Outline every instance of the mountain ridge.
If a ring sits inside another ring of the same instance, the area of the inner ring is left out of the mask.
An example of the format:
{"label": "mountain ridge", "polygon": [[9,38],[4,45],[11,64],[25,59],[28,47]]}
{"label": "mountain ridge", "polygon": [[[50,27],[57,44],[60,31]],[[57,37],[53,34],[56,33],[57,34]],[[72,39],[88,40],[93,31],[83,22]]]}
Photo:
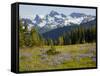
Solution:
{"label": "mountain ridge", "polygon": [[39,30],[37,30],[41,33],[44,33],[48,31],[50,31],[54,29],[66,26],[78,25],[86,23],[91,21],[95,19],[95,16],[89,15],[87,15],[83,13],[78,13],[74,12],[69,15],[68,16],[62,13],[58,13],[57,11],[52,10],[51,12],[43,16],[45,17],[42,18],[37,14],[34,18],[33,20],[27,19],[25,19],[23,18],[24,25],[25,23],[29,25],[28,27],[31,29],[32,25],[34,27],[38,27]]}

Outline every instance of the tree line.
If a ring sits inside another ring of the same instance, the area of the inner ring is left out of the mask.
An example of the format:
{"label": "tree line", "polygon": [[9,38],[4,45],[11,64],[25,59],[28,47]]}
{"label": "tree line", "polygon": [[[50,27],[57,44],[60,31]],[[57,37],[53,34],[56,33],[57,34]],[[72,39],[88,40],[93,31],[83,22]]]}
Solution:
{"label": "tree line", "polygon": [[80,27],[75,28],[68,32],[65,32],[60,38],[59,36],[58,43],[60,43],[60,45],[64,45],[73,44],[88,43],[95,42],[96,40],[96,27],[94,26],[88,28],[80,26]]}
{"label": "tree line", "polygon": [[86,43],[95,42],[96,40],[96,26],[92,26],[88,28],[82,27],[83,26],[75,28],[68,32],[64,32],[61,36],[60,35],[58,39],[46,39],[42,37],[42,34],[41,36],[33,26],[31,30],[28,29],[28,25],[27,24],[23,24],[21,20],[20,19],[19,34],[19,46],[22,47],[30,47],[35,46],[50,45],[66,45],[75,44]]}

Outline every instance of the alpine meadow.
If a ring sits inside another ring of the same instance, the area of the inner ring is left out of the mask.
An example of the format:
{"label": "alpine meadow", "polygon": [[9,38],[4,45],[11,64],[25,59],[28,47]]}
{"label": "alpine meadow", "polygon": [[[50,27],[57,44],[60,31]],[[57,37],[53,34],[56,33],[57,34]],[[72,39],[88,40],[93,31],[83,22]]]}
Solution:
{"label": "alpine meadow", "polygon": [[95,68],[96,66],[96,46],[97,36],[96,13],[96,9],[89,8],[85,8],[63,7],[58,7],[44,6],[26,5],[20,5],[19,16],[20,14],[19,21],[19,70],[20,72],[27,71],[36,71],[51,70],[66,69],[70,69],[89,68]]}

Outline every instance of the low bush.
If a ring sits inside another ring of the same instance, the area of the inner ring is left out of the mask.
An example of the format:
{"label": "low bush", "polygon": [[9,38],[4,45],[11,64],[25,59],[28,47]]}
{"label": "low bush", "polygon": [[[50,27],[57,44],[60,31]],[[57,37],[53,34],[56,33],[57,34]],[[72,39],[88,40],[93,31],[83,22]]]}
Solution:
{"label": "low bush", "polygon": [[57,49],[53,46],[51,46],[51,47],[46,53],[49,55],[53,55],[61,53],[60,52],[55,50]]}

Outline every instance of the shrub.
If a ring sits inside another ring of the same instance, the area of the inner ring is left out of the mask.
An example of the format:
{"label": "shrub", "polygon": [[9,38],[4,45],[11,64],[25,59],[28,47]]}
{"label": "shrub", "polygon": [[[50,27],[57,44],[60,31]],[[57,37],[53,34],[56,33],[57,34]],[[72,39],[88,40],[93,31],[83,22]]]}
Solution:
{"label": "shrub", "polygon": [[55,50],[57,49],[53,46],[50,46],[52,47],[46,52],[48,55],[53,55],[61,53]]}

